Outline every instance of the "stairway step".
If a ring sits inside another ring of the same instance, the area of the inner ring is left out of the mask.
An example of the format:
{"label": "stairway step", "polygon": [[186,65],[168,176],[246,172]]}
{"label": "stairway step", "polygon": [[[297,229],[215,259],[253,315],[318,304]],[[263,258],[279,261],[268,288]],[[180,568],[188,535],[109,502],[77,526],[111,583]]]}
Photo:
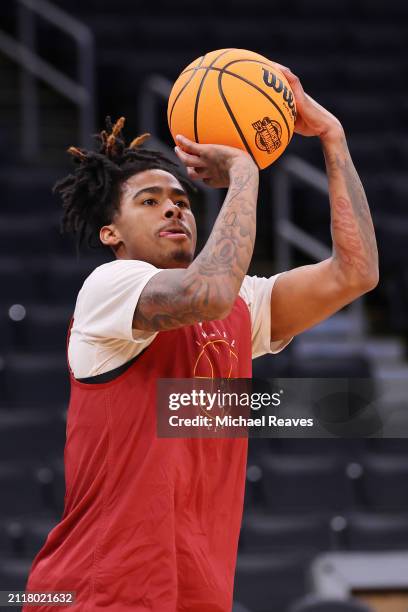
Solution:
{"label": "stairway step", "polygon": [[[381,364],[400,364],[404,362],[405,358],[405,351],[403,343],[399,339],[377,338],[372,338],[368,337],[361,340],[352,340],[337,338],[308,338],[305,333],[299,336],[296,346],[296,351],[298,355],[313,356],[318,355],[323,353],[335,356],[347,354],[353,352],[364,353],[374,364],[378,362]],[[301,337],[306,335],[306,338]]]}
{"label": "stairway step", "polygon": [[374,375],[378,378],[391,379],[401,379],[408,380],[408,363],[400,363],[392,364],[385,363],[381,364],[380,362],[376,364]]}
{"label": "stairway step", "polygon": [[352,335],[357,332],[356,325],[354,319],[350,317],[349,313],[338,313],[329,318],[321,323],[302,333],[303,338],[307,339],[315,337],[330,336],[338,336],[343,337],[346,335]]}
{"label": "stairway step", "polygon": [[403,342],[397,338],[368,338],[365,345],[365,352],[367,356],[375,362],[385,363],[386,362],[390,364],[393,362],[405,362],[405,348]]}

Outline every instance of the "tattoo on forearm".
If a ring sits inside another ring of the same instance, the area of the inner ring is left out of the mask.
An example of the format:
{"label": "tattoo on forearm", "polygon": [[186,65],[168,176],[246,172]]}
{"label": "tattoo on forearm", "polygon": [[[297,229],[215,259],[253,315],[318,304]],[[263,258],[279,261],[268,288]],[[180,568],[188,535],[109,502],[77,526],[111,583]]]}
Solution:
{"label": "tattoo on forearm", "polygon": [[371,264],[368,259],[368,255],[361,240],[359,225],[355,219],[350,201],[341,197],[337,197],[333,203],[332,222],[332,230],[335,237],[334,242],[335,253],[344,265],[352,268],[355,267],[361,275],[365,277],[369,276]]}
{"label": "tattoo on forearm", "polygon": [[212,305],[232,303],[239,290],[250,263],[254,247],[256,231],[256,205],[258,190],[258,173],[255,167],[244,162],[235,169],[228,193],[212,232],[204,248],[187,270],[174,270],[174,281],[170,289],[168,285],[161,292],[159,276],[153,278],[142,295],[143,299],[139,301],[134,320],[134,326],[139,329],[149,329],[164,330],[216,317],[216,308]]}
{"label": "tattoo on forearm", "polygon": [[374,229],[366,196],[361,182],[352,162],[345,139],[334,151],[325,147],[324,152],[331,193],[332,221],[331,225],[333,242],[334,256],[342,267],[351,273],[356,273],[363,278],[369,278],[373,276],[378,266],[378,256]]}

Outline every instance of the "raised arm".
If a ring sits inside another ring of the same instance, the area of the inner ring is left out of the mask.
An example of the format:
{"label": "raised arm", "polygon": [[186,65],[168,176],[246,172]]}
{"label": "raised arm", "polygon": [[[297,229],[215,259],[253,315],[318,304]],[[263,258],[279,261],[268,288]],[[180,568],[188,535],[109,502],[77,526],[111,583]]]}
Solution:
{"label": "raised arm", "polygon": [[330,258],[316,264],[296,268],[281,275],[276,281],[271,299],[271,339],[276,340],[293,336],[317,324],[377,285],[379,277],[377,247],[372,219],[364,190],[349,153],[343,128],[337,119],[304,92],[298,78],[287,68],[279,66],[291,84],[297,104],[298,114],[295,131],[304,136],[318,136],[322,144],[328,178],[331,215],[332,254]]}
{"label": "raised arm", "polygon": [[133,319],[133,329],[157,331],[172,329],[200,321],[224,318],[230,312],[250,263],[254,247],[256,231],[256,210],[259,172],[249,155],[237,149],[215,145],[200,145],[180,137],[176,151],[179,157],[188,168],[189,176],[204,179],[210,186],[217,187],[229,186],[228,192],[209,239],[201,252],[186,269],[170,269],[159,272],[148,282],[139,299]]}

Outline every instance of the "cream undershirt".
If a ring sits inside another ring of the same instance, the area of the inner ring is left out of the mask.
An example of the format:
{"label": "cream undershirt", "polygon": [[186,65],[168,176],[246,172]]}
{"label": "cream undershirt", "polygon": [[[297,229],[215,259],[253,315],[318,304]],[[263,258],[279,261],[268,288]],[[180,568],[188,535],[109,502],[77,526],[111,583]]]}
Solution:
{"label": "cream undershirt", "polygon": [[[69,363],[75,377],[82,378],[93,376],[109,371],[125,363],[137,355],[153,341],[158,332],[147,332],[132,329],[133,316],[140,294],[151,278],[161,270],[146,262],[138,260],[115,260],[98,267],[87,277],[77,297],[68,351]],[[290,343],[291,339],[270,342],[270,301],[272,288],[279,274],[268,278],[253,276],[245,276],[239,294],[247,304],[250,312],[252,336],[252,359],[268,353],[278,353]]]}

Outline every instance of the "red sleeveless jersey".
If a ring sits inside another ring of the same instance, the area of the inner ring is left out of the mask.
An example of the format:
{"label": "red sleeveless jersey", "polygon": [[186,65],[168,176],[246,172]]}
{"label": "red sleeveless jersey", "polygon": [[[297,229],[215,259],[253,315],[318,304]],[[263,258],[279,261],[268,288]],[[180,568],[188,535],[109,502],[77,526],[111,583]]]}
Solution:
{"label": "red sleeveless jersey", "polygon": [[[110,382],[98,384],[81,383],[75,379],[70,370],[71,393],[67,419],[67,434],[64,454],[66,491],[62,519],[53,529],[33,562],[25,591],[76,591],[76,603],[65,609],[84,612],[107,610],[114,612],[231,612],[233,584],[243,505],[248,439],[158,439],[156,431],[156,382],[158,378],[222,377],[250,378],[252,373],[250,313],[245,303],[239,296],[229,316],[223,320],[207,322],[159,333],[147,348],[126,371]],[[23,606],[23,612],[52,612],[55,606]]]}

